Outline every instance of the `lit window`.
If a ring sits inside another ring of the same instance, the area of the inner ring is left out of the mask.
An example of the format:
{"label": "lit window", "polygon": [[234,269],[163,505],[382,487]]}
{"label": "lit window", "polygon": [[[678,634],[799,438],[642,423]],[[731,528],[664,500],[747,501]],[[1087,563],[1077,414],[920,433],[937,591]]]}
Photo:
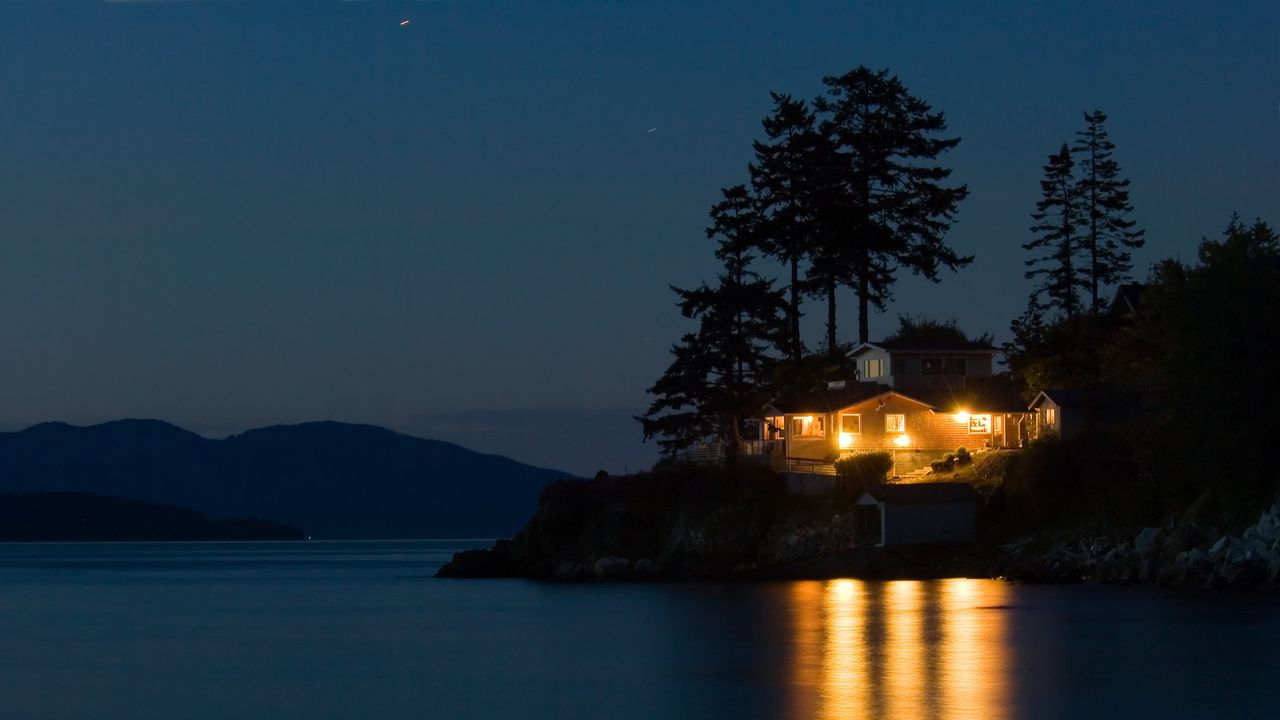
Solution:
{"label": "lit window", "polygon": [[1044,409],[1045,415],[1045,424],[1051,426],[1056,425],[1056,408],[1048,407]]}
{"label": "lit window", "polygon": [[905,415],[901,414],[886,414],[885,419],[885,432],[905,432]]}
{"label": "lit window", "polygon": [[820,416],[816,417],[812,416],[798,416],[793,418],[792,433],[792,437],[815,437],[819,438],[824,437],[824,418]]}
{"label": "lit window", "polygon": [[884,372],[884,363],[883,359],[873,359],[865,361],[865,372],[864,376],[867,378],[878,378],[883,376]]}
{"label": "lit window", "polygon": [[970,414],[968,423],[970,434],[989,434],[991,430],[992,415],[988,414]]}
{"label": "lit window", "polygon": [[855,434],[861,434],[861,419],[859,414],[841,414],[841,432]]}

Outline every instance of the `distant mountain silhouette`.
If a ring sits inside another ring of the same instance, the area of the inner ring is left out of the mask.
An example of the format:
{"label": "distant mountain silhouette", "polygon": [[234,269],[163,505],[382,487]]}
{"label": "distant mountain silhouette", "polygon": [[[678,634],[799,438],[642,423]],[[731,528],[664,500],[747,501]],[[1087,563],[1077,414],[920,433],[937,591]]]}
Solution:
{"label": "distant mountain silhouette", "polygon": [[102,495],[73,493],[0,493],[0,541],[197,541],[220,540],[302,540],[305,536],[300,528],[253,518],[211,520],[202,514],[190,509]]}
{"label": "distant mountain silhouette", "polygon": [[159,420],[123,420],[87,427],[48,422],[19,432],[0,433],[0,492],[88,492],[188,507],[215,517],[262,517],[301,526],[314,538],[491,537],[512,535],[535,510],[537,497],[545,483],[570,476],[562,472],[528,466],[501,456],[479,454],[454,444],[406,436],[380,427],[329,422],[261,428],[219,440],[208,439]]}

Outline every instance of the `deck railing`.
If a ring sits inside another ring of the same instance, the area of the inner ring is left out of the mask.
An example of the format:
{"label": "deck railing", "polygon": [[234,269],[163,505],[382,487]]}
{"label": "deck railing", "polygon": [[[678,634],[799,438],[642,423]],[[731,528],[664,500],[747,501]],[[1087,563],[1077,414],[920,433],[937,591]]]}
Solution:
{"label": "deck railing", "polygon": [[798,458],[786,458],[786,472],[830,476],[836,476],[837,474],[834,464],[828,462]]}

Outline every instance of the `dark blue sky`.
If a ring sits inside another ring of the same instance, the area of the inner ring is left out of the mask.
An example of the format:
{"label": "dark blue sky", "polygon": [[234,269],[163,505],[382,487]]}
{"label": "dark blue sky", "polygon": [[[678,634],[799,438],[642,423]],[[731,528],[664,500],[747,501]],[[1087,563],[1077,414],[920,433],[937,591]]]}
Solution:
{"label": "dark blue sky", "polygon": [[[873,318],[873,336],[891,328],[898,312],[957,317],[970,331],[1002,334],[1025,302],[1021,252],[1045,157],[1079,128],[1084,109],[1104,109],[1149,247],[1136,257],[1141,272],[1159,256],[1192,257],[1199,237],[1220,232],[1232,211],[1280,223],[1280,7],[1274,3],[990,3],[978,8],[896,3],[341,1],[78,2],[0,1],[0,329],[0,421],[14,426],[53,418],[82,423],[124,416],[160,417],[211,433],[268,423],[327,418],[387,424],[574,470],[639,463],[649,451],[591,450],[639,439],[626,415],[645,404],[644,390],[667,365],[669,345],[686,329],[666,286],[712,279],[716,268],[701,228],[720,187],[742,181],[771,89],[812,97],[824,76],[862,64],[893,69],[912,91],[945,112],[963,143],[946,159],[971,189],[949,241],[978,261],[939,285],[904,280],[888,315]],[[521,429],[550,410],[563,440]],[[841,315],[846,338],[856,329],[851,296]],[[818,340],[822,309],[812,306],[807,330]]]}

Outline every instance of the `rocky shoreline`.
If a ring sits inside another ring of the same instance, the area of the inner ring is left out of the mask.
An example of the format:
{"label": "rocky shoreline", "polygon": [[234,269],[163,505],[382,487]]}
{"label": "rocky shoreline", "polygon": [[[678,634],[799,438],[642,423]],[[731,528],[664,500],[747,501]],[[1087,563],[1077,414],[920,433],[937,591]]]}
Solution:
{"label": "rocky shoreline", "polygon": [[1036,551],[1031,541],[1008,544],[1000,548],[1008,567],[1005,576],[1011,579],[1038,582],[1067,582],[1090,581],[1113,583],[1153,583],[1173,587],[1248,590],[1280,590],[1280,503],[1279,499],[1271,508],[1261,514],[1258,521],[1237,535],[1221,534],[1212,529],[1189,525],[1145,528],[1130,540],[1115,541],[1107,538],[1094,538],[1054,544],[1046,551]]}
{"label": "rocky shoreline", "polygon": [[1186,523],[1147,528],[1128,536],[1033,535],[1013,542],[1001,539],[997,512],[993,512],[980,542],[964,545],[878,548],[858,536],[848,497],[805,498],[792,496],[770,473],[711,476],[677,472],[552,484],[542,496],[538,512],[518,534],[489,548],[459,552],[437,573],[440,578],[523,578],[547,581],[637,581],[821,579],[847,577],[870,579],[923,579],[949,577],[1002,578],[1018,582],[1057,583],[1098,582],[1249,590],[1280,589],[1280,499],[1238,535],[1225,535],[1212,528]]}

